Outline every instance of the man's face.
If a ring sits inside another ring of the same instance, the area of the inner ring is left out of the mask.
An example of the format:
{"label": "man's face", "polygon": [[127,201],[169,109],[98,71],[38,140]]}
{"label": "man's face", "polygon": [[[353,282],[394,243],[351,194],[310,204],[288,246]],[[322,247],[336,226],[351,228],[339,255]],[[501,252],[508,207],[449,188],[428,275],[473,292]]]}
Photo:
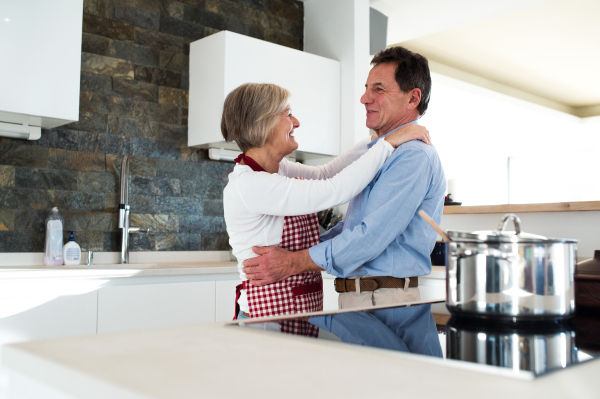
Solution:
{"label": "man's face", "polygon": [[388,63],[378,65],[372,68],[367,79],[366,88],[365,92],[361,98],[361,103],[365,105],[366,111],[366,126],[374,131],[380,136],[388,132],[401,124],[409,122],[414,118],[404,121],[409,113],[407,106],[410,101],[411,93],[402,92],[394,77],[396,68],[396,64],[389,64]]}

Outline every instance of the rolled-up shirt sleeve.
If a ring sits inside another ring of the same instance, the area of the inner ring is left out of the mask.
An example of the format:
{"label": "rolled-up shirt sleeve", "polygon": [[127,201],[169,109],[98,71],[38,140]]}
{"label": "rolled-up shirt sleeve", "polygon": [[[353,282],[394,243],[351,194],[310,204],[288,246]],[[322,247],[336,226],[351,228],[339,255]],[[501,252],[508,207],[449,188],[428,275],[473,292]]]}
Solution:
{"label": "rolled-up shirt sleeve", "polygon": [[377,258],[398,236],[404,232],[425,198],[432,180],[432,166],[426,153],[415,146],[400,146],[390,161],[390,165],[384,165],[384,170],[370,192],[367,201],[362,221],[354,222],[345,221],[347,226],[337,235],[331,237],[325,236],[321,238],[332,238],[308,249],[314,263],[331,275],[346,277],[365,263]]}

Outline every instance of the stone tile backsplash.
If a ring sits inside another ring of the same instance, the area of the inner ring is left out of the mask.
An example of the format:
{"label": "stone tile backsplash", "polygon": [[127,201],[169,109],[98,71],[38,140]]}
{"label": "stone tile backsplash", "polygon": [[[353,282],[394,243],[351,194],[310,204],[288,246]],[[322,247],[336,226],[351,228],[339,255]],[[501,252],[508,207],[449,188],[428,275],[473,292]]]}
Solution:
{"label": "stone tile backsplash", "polygon": [[65,232],[74,229],[77,241],[84,251],[120,251],[120,233],[117,224],[121,162],[125,154],[130,155],[130,197],[132,225],[152,229],[150,234],[132,234],[132,250],[142,251],[227,250],[229,246],[223,215],[222,191],[234,164],[210,161],[204,152],[187,148],[187,131],[189,75],[189,43],[225,29],[298,49],[303,49],[303,3],[293,0],[84,0],[82,43],[80,113],[79,122],[43,131],[41,140],[33,141],[0,138],[0,252],[42,252],[44,245],[44,221],[51,207],[57,206],[65,220]]}

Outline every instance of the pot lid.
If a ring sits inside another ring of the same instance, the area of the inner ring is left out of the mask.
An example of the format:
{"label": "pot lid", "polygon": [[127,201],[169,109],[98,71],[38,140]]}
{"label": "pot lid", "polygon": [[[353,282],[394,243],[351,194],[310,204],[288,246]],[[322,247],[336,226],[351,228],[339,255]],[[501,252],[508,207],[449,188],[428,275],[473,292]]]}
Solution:
{"label": "pot lid", "polygon": [[[565,239],[549,238],[544,236],[522,232],[520,227],[521,223],[520,218],[514,214],[505,214],[499,224],[497,230],[488,230],[468,232],[469,231],[448,231],[447,234],[451,241],[488,242],[525,243],[543,243],[547,244],[554,243],[577,243],[579,240],[569,239]],[[515,231],[505,230],[511,219],[514,223]]]}

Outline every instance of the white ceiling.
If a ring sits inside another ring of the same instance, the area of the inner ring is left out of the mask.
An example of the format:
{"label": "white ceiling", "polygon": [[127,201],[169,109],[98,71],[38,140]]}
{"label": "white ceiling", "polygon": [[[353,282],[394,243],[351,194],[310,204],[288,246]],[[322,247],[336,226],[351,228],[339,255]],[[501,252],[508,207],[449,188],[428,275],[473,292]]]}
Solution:
{"label": "white ceiling", "polygon": [[388,16],[388,44],[398,43],[425,56],[432,61],[475,76],[530,94],[530,98],[539,98],[538,104],[556,103],[554,108],[579,116],[600,115],[600,1],[596,0],[450,0],[425,0],[417,1],[371,0],[370,5]]}

